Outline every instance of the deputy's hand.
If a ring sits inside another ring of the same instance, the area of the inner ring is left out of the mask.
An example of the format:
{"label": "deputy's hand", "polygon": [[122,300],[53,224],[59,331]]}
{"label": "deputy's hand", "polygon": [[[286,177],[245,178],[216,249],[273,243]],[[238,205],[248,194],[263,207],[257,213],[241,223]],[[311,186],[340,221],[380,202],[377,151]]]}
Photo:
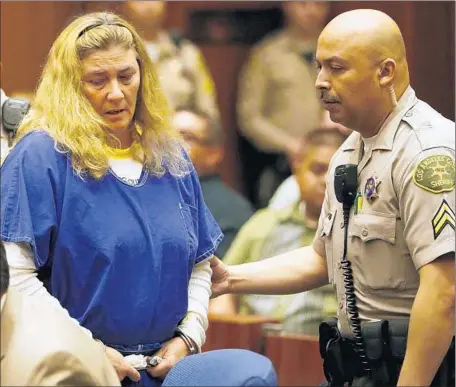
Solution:
{"label": "deputy's hand", "polygon": [[212,276],[211,278],[212,284],[211,288],[212,292],[211,298],[214,298],[218,296],[223,294],[228,293],[229,285],[229,273],[228,266],[223,263],[220,259],[214,256],[210,261],[210,265],[212,270]]}
{"label": "deputy's hand", "polygon": [[163,347],[159,350],[152,356],[160,356],[163,360],[156,366],[147,368],[148,374],[152,376],[160,379],[164,379],[172,367],[181,359],[190,354],[190,352],[188,347],[182,339],[178,337],[172,339],[165,343]]}
{"label": "deputy's hand", "polygon": [[121,382],[125,377],[129,377],[132,380],[136,382],[140,381],[140,373],[136,369],[132,367],[120,352],[111,347],[105,346],[106,350],[106,354],[109,360],[117,373]]}

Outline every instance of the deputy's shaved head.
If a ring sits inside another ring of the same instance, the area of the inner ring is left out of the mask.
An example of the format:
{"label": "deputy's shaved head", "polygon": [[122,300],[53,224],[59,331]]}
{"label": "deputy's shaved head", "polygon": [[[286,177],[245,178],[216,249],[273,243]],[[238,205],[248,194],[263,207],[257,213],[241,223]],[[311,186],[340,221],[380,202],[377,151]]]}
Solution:
{"label": "deputy's shaved head", "polygon": [[405,44],[399,27],[391,17],[380,11],[367,9],[348,11],[336,17],[324,28],[318,40],[316,59],[321,68],[316,85],[321,92],[323,102],[336,102],[336,104],[325,104],[324,107],[329,111],[332,120],[359,131],[368,127],[367,132],[375,132],[374,126],[378,126],[394,106],[395,96],[400,97],[409,85],[409,74],[407,65]]}
{"label": "deputy's shaved head", "polygon": [[384,13],[376,10],[366,9],[360,9],[347,12],[336,17],[325,27],[320,36],[319,40],[332,41],[334,45],[344,46],[345,51],[350,49],[352,55],[358,55],[362,54],[365,58],[377,63],[387,58],[391,58],[395,60],[398,65],[406,65],[406,50],[402,34],[397,24],[391,17]]}

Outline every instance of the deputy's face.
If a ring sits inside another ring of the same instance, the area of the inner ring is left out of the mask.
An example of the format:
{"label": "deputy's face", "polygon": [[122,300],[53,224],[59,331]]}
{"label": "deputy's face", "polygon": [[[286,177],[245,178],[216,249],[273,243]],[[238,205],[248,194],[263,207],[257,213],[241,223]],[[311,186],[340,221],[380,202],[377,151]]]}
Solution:
{"label": "deputy's face", "polygon": [[140,71],[135,52],[133,49],[126,49],[120,46],[114,46],[106,50],[97,50],[88,55],[82,62],[83,71],[82,80],[82,89],[84,94],[91,104],[94,109],[108,124],[107,130],[114,134],[128,130],[134,116],[140,83]]}
{"label": "deputy's face", "polygon": [[316,87],[319,92],[322,105],[329,113],[331,120],[355,130],[367,122],[370,111],[376,108],[381,92],[378,81],[378,70],[366,51],[361,49],[360,46],[334,34],[327,34],[323,32],[319,38],[316,55],[317,65],[319,70],[316,82]]}

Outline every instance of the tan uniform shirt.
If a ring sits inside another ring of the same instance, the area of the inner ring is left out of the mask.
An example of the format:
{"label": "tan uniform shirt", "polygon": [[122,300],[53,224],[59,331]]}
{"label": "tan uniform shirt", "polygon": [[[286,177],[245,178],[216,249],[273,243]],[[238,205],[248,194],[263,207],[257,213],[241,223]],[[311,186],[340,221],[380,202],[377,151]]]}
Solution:
{"label": "tan uniform shirt", "polygon": [[[419,284],[417,269],[446,253],[455,252],[455,198],[454,193],[455,161],[455,124],[441,115],[424,102],[417,99],[413,90],[410,86],[382,127],[370,150],[363,156],[358,166],[358,188],[363,197],[352,207],[348,228],[348,257],[353,269],[356,299],[361,321],[369,321],[381,319],[409,318]],[[344,238],[342,205],[336,199],[334,189],[334,173],[336,166],[349,163],[358,164],[362,139],[359,133],[354,132],[333,157],[328,175],[327,189],[318,229],[313,245],[316,252],[327,259],[329,280],[335,287],[339,304],[338,315],[340,328],[346,335],[350,333],[341,261],[343,253]]]}
{"label": "tan uniform shirt", "polygon": [[159,36],[157,43],[145,42],[150,56],[155,63],[158,64],[158,72],[163,89],[171,105],[175,109],[181,107],[194,108],[207,114],[214,119],[218,119],[219,115],[216,99],[215,87],[210,73],[206,66],[203,56],[199,49],[192,43],[184,38],[178,48],[169,35],[163,31]]}
{"label": "tan uniform shirt", "polygon": [[241,72],[239,85],[237,106],[240,128],[243,133],[251,139],[258,148],[266,151],[283,152],[287,142],[294,141],[316,127],[320,122],[322,115],[322,110],[315,87],[315,82],[317,73],[315,65],[312,61],[307,62],[302,56],[302,52],[314,53],[316,48],[316,42],[298,42],[285,30],[266,38],[252,49],[251,56]]}

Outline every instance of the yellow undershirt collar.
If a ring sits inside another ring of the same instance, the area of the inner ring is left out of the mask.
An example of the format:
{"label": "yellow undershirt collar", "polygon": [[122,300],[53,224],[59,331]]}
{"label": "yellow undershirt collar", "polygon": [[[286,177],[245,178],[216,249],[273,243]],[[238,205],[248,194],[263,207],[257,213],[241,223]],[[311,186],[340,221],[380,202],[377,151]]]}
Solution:
{"label": "yellow undershirt collar", "polygon": [[123,149],[114,148],[107,146],[107,150],[109,154],[110,157],[114,159],[131,159],[135,155],[136,149],[139,144],[135,141],[129,148]]}

